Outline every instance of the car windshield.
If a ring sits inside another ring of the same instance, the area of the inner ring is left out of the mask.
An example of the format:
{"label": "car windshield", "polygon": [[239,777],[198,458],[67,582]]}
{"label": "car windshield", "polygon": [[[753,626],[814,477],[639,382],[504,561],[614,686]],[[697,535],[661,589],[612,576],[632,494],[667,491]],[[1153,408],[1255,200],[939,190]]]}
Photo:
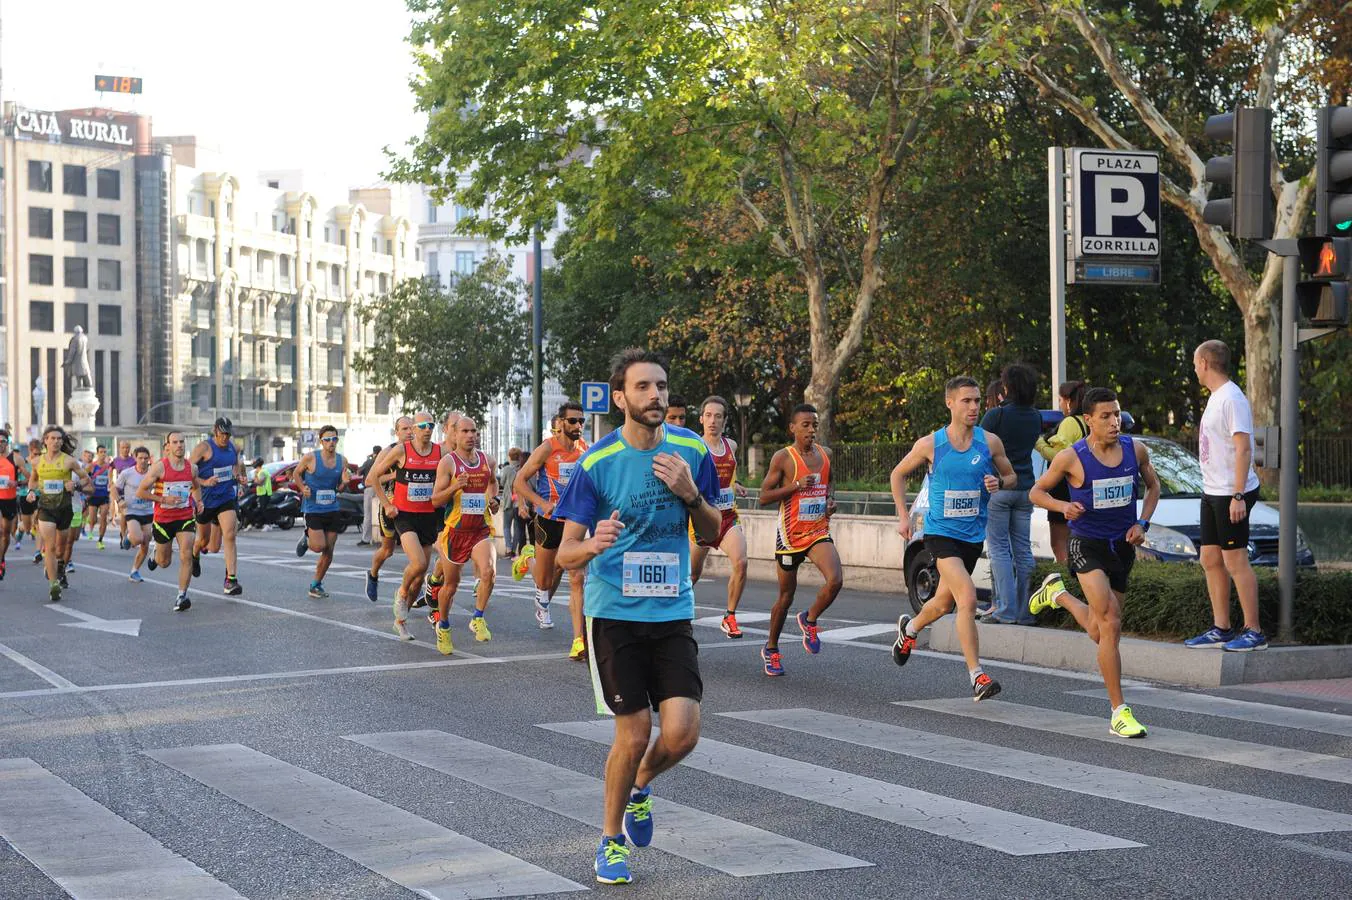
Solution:
{"label": "car windshield", "polygon": [[1180,499],[1201,498],[1203,491],[1203,483],[1199,460],[1174,441],[1157,438],[1144,438],[1153,465],[1161,483],[1161,498],[1166,499]]}

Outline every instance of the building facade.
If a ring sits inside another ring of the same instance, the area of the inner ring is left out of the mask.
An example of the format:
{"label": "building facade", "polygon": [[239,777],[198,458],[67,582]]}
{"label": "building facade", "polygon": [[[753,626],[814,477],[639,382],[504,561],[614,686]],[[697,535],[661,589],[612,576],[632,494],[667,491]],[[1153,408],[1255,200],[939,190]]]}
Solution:
{"label": "building facade", "polygon": [[68,344],[77,325],[87,336],[93,387],[101,402],[94,423],[101,434],[133,427],[139,418],[136,371],[138,358],[138,172],[143,160],[155,158],[149,118],[99,108],[57,111],[32,110],[10,103],[4,109],[4,283],[0,298],[0,417],[16,429],[16,441],[52,423],[71,425],[71,414],[66,405],[71,385],[63,366]]}
{"label": "building facade", "polygon": [[[328,423],[338,428],[346,454],[361,459],[372,445],[388,441],[397,399],[376,392],[353,369],[354,354],[374,341],[370,326],[360,322],[359,309],[383,296],[398,280],[419,275],[416,228],[401,212],[396,189],[375,187],[353,191],[339,203],[291,187],[270,174],[253,182],[228,172],[179,165],[174,166],[172,227],[172,299],[166,320],[170,337],[164,356],[177,424],[207,431],[218,414],[232,418],[249,454],[283,460],[313,447],[313,433]],[[190,162],[183,139],[172,139],[177,157]]]}

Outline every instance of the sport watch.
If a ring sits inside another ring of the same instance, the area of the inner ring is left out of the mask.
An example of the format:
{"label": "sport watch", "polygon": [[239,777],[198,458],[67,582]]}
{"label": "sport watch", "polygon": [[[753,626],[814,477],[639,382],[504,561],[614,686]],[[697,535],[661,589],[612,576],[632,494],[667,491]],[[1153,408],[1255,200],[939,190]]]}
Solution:
{"label": "sport watch", "polygon": [[1244,502],[1246,499],[1245,494],[1241,492],[1235,492],[1232,496],[1232,500]]}
{"label": "sport watch", "polygon": [[1137,519],[1136,524],[1141,528],[1143,532],[1148,532],[1150,528],[1150,521],[1146,519]]}

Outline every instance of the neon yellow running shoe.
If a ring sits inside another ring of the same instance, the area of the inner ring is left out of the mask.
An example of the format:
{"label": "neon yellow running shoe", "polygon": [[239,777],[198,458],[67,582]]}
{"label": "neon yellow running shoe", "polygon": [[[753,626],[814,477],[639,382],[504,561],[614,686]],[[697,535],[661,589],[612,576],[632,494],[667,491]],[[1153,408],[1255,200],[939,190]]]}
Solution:
{"label": "neon yellow running shoe", "polygon": [[1029,610],[1034,616],[1048,609],[1058,608],[1057,597],[1062,593],[1067,592],[1062,576],[1057,573],[1052,573],[1045,578],[1041,587],[1029,599]]}
{"label": "neon yellow running shoe", "polygon": [[1144,738],[1148,731],[1135,718],[1130,707],[1124,706],[1111,717],[1110,732],[1122,738]]}
{"label": "neon yellow running shoe", "polygon": [[587,648],[584,638],[580,637],[575,637],[572,642],[568,659],[575,661],[587,661]]}
{"label": "neon yellow running shoe", "polygon": [[527,544],[522,548],[521,552],[517,555],[512,564],[512,576],[514,580],[521,581],[530,570],[532,561],[535,555],[535,548],[533,544]]}
{"label": "neon yellow running shoe", "polygon": [[436,628],[436,645],[439,652],[443,655],[451,656],[454,650],[452,640],[451,629],[448,624],[445,628],[439,625]]}
{"label": "neon yellow running shoe", "polygon": [[470,621],[470,629],[474,634],[476,640],[480,642],[486,642],[491,640],[491,633],[486,623],[485,619],[481,616],[473,616]]}

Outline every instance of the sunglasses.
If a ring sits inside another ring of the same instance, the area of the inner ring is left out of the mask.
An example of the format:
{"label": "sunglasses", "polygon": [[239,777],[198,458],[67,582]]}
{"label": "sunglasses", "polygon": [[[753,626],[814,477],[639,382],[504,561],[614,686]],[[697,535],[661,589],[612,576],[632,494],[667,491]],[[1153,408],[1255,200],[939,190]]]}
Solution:
{"label": "sunglasses", "polygon": [[418,429],[423,430],[431,429],[434,427],[434,423],[426,422],[428,423],[415,423],[414,427]]}
{"label": "sunglasses", "polygon": [[584,417],[565,417],[564,421],[570,424],[578,425],[586,423]]}
{"label": "sunglasses", "polygon": [[338,439],[335,435],[335,437],[330,437],[320,438],[321,442],[328,443],[336,443]]}

